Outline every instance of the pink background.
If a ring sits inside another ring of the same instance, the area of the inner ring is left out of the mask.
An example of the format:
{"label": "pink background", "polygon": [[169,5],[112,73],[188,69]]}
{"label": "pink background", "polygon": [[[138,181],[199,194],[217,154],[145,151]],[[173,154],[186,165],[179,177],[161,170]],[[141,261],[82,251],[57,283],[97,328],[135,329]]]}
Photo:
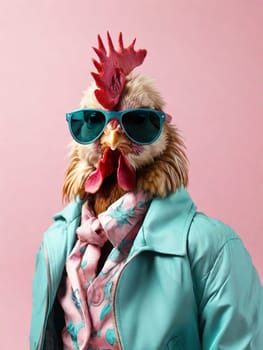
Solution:
{"label": "pink background", "polygon": [[190,163],[190,192],[199,209],[230,224],[239,233],[252,256],[254,263],[263,281],[263,213],[263,139],[262,135],[263,85],[263,42],[262,38],[263,4],[261,0],[169,0],[135,0],[128,2],[121,0],[104,1],[36,0],[1,1],[0,16],[0,46],[1,146],[0,151],[1,167],[0,178],[1,208],[0,226],[1,232],[0,257],[1,289],[0,308],[0,349],[28,349],[28,336],[31,308],[31,281],[34,267],[35,255],[44,231],[50,224],[52,214],[61,209],[61,186],[67,162],[67,145],[70,138],[64,118],[65,112],[78,106],[82,92],[90,83],[91,58],[93,54],[91,47],[96,45],[96,34],[101,33],[105,39],[106,29],[110,30],[115,40],[119,31],[123,31],[125,44],[137,36],[137,48],[148,48],[148,55],[144,64],[137,71],[155,78],[161,92],[167,102],[167,111],[174,116],[174,121],[182,131],[187,146]]}

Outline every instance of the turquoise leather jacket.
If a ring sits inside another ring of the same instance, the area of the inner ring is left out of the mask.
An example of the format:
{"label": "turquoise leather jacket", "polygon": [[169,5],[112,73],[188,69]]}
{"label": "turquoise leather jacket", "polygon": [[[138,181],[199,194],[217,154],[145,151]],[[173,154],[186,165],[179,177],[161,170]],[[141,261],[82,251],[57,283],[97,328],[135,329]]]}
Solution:
{"label": "turquoise leather jacket", "polygon": [[[130,253],[128,260],[121,273],[113,296],[115,324],[122,349],[127,350],[159,350],[170,349],[195,350],[202,349],[216,350],[221,349],[228,350],[263,349],[263,289],[249,255],[238,236],[226,225],[201,213],[196,212],[196,208],[186,190],[182,189],[164,199],[156,198],[152,202]],[[36,260],[36,270],[33,282],[33,305],[30,342],[30,350],[54,349],[47,345],[48,322],[52,311],[56,294],[64,269],[65,261],[71,250],[75,240],[75,233],[80,221],[81,201],[70,203],[61,213],[54,217],[55,222],[44,235]]]}

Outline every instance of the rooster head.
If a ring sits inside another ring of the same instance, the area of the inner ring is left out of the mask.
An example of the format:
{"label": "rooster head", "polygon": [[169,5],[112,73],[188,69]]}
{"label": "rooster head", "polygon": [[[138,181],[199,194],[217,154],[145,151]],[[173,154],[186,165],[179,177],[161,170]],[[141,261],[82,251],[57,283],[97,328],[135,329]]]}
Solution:
{"label": "rooster head", "polygon": [[98,193],[103,193],[104,197],[113,196],[111,203],[127,191],[147,191],[153,196],[164,197],[182,186],[187,186],[188,180],[188,169],[184,145],[176,127],[170,123],[171,117],[164,112],[164,101],[152,80],[141,75],[132,75],[131,73],[134,68],[142,63],[146,55],[146,50],[134,50],[135,39],[126,49],[123,44],[122,35],[119,36],[119,49],[116,51],[108,32],[108,41],[109,51],[108,55],[100,36],[98,36],[98,48],[94,49],[100,61],[93,61],[98,73],[92,73],[95,83],[85,92],[80,105],[80,109],[67,114],[70,130],[74,139],[71,144],[70,160],[63,187],[63,196],[65,200],[70,201],[78,196],[82,199],[91,195],[95,198]]}

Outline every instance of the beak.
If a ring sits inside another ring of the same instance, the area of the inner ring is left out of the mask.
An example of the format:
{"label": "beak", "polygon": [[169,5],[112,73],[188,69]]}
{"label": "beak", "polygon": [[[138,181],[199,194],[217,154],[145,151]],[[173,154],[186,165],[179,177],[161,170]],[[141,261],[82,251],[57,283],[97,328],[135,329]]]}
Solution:
{"label": "beak", "polygon": [[120,127],[119,126],[116,128],[112,128],[109,124],[104,131],[104,133],[101,138],[101,142],[102,146],[106,148],[108,147],[113,151],[119,148],[127,151],[130,150],[129,142],[127,138]]}
{"label": "beak", "polygon": [[122,142],[120,133],[116,130],[118,129],[113,129],[115,130],[110,130],[108,135],[106,139],[107,139],[108,146],[113,150],[115,150],[121,142]]}

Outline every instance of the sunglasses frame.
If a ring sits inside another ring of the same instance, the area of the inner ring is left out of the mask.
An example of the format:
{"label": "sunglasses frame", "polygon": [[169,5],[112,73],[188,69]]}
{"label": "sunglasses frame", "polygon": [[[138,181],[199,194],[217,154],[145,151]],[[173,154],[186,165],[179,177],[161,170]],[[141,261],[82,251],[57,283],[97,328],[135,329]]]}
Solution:
{"label": "sunglasses frame", "polygon": [[[166,114],[163,112],[158,110],[147,108],[137,108],[129,109],[118,111],[109,111],[93,108],[80,108],[82,109],[77,109],[70,112],[66,113],[66,120],[68,124],[71,135],[76,142],[82,144],[90,144],[97,140],[103,133],[106,126],[110,120],[114,119],[118,120],[124,132],[128,138],[132,141],[137,144],[144,145],[151,144],[156,141],[159,137],[162,131],[163,125],[166,119]],[[160,123],[160,129],[156,136],[149,142],[138,142],[127,133],[123,124],[122,119],[123,115],[127,113],[134,112],[145,112],[145,111],[154,113],[158,116]],[[81,141],[75,137],[74,133],[71,126],[72,118],[75,114],[81,112],[86,112],[84,111],[98,112],[102,113],[105,118],[105,122],[103,127],[100,133],[91,141]]]}

